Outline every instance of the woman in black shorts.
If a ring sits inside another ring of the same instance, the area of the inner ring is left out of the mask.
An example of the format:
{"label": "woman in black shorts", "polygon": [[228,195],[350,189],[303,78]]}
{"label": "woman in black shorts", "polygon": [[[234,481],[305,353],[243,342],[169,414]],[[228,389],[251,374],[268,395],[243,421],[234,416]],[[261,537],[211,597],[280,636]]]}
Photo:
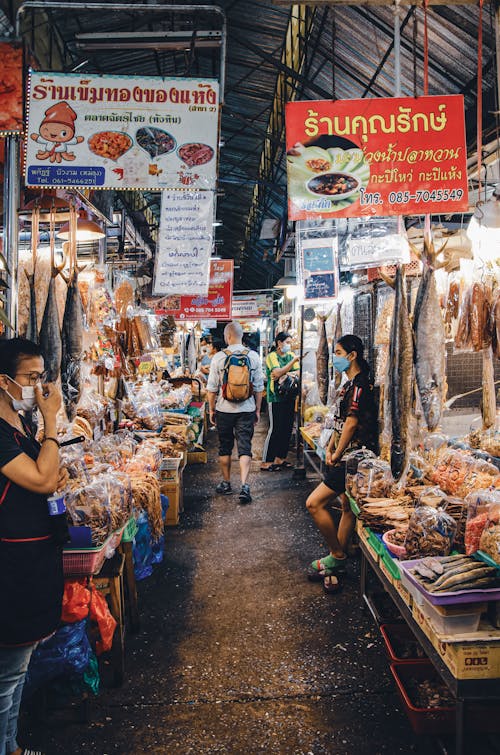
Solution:
{"label": "woman in black shorts", "polygon": [[[341,461],[346,452],[363,447],[376,452],[378,447],[378,434],[377,411],[369,376],[370,368],[363,356],[363,342],[356,335],[344,335],[338,341],[334,348],[333,365],[337,371],[346,372],[347,380],[342,385],[336,401],[334,427],[326,452],[327,471],[323,480],[307,498],[306,507],[324,538],[329,549],[329,555],[311,562],[308,577],[314,581],[323,581],[327,592],[335,592],[338,588],[337,573],[345,568],[348,547],[354,530],[355,520],[345,493],[345,462]],[[338,531],[327,505],[338,495],[343,505]]]}

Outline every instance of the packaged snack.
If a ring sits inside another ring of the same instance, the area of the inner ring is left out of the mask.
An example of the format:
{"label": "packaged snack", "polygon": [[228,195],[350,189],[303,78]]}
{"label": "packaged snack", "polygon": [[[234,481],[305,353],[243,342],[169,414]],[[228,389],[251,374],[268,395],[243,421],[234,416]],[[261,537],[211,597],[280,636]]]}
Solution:
{"label": "packaged snack", "polygon": [[357,499],[366,497],[377,498],[389,497],[394,481],[389,463],[376,458],[368,458],[358,463],[355,483],[356,495]]}
{"label": "packaged snack", "polygon": [[412,559],[427,556],[445,556],[450,553],[456,530],[456,521],[441,508],[435,508],[423,505],[416,507],[411,515],[404,545],[408,559]]}
{"label": "packaged snack", "polygon": [[468,507],[467,520],[465,534],[465,551],[467,555],[471,555],[480,549],[480,543],[483,532],[489,521],[495,524],[495,520],[499,518],[500,514],[500,491],[496,490],[478,490],[468,495],[465,500]]}

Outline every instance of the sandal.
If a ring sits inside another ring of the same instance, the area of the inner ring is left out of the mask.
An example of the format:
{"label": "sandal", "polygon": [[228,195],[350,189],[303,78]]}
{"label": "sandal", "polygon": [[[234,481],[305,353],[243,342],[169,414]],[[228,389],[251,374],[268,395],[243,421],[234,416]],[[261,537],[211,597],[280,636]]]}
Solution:
{"label": "sandal", "polygon": [[294,468],[294,465],[285,460],[282,463],[274,465],[276,469],[290,469]]}
{"label": "sandal", "polygon": [[331,594],[337,593],[341,590],[341,586],[339,582],[337,577],[333,574],[324,577],[323,583],[323,587],[326,593]]}
{"label": "sandal", "polygon": [[260,471],[275,471],[276,467],[274,464],[272,464],[266,467],[261,466],[260,469]]}
{"label": "sandal", "polygon": [[348,558],[341,559],[337,559],[330,554],[320,559],[314,560],[310,565],[308,572],[308,579],[311,581],[321,581],[325,578],[333,575],[344,570]]}

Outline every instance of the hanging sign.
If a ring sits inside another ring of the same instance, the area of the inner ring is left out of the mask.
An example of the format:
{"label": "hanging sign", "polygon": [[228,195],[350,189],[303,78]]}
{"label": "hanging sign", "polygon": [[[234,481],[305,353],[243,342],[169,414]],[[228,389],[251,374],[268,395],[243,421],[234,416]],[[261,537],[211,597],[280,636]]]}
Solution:
{"label": "hanging sign", "polygon": [[330,238],[318,238],[300,239],[299,246],[298,283],[304,287],[303,302],[335,298],[338,294],[339,282],[337,252],[337,237]]}
{"label": "hanging sign", "polygon": [[372,218],[351,218],[342,221],[347,224],[347,231],[345,235],[345,242],[339,252],[340,270],[362,269],[397,264],[406,264],[410,262],[410,249],[405,230],[399,228],[400,220],[395,217],[374,217]]}
{"label": "hanging sign", "polygon": [[465,125],[463,95],[447,95],[413,98],[380,98],[353,100],[292,102],[286,105],[286,132],[289,218],[293,220],[336,217],[462,212],[468,209]]}
{"label": "hanging sign", "polygon": [[203,191],[170,191],[162,193],[159,231],[155,261],[155,270],[153,288],[153,295],[207,295],[209,283],[210,259],[213,243],[213,192]]}
{"label": "hanging sign", "polygon": [[210,282],[207,296],[191,296],[169,297],[162,302],[162,308],[156,310],[156,314],[167,315],[172,315],[178,320],[202,320],[209,319],[225,321],[231,319],[231,305],[233,286],[233,260],[210,260]]}
{"label": "hanging sign", "polygon": [[247,318],[258,319],[266,318],[272,316],[273,306],[273,294],[257,294],[252,296],[244,295],[234,297],[232,303],[232,315],[233,319],[243,319]]}
{"label": "hanging sign", "polygon": [[2,69],[0,83],[0,136],[5,136],[22,133],[23,129],[23,53],[21,44],[0,42],[0,59],[2,63]]}
{"label": "hanging sign", "polygon": [[30,72],[28,134],[26,141],[26,182],[28,186],[136,189],[188,188],[215,189],[218,134],[218,83],[212,80],[148,77],[104,76],[56,73]]}

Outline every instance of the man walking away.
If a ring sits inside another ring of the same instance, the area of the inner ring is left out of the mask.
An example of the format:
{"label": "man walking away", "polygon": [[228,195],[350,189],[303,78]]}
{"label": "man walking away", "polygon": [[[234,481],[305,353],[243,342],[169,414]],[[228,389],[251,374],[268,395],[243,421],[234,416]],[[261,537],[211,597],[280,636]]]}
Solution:
{"label": "man walking away", "polygon": [[255,424],[259,421],[264,384],[262,367],[258,353],[242,346],[243,331],[240,324],[235,321],[228,324],[224,330],[224,338],[228,348],[215,354],[212,359],[207,385],[210,421],[216,424],[219,438],[219,457],[223,480],[216,488],[217,493],[227,495],[232,494],[231,481],[231,457],[235,438],[237,444],[240,468],[241,484],[239,499],[241,504],[250,503],[252,499],[247,481],[250,469],[252,454],[251,447]]}

